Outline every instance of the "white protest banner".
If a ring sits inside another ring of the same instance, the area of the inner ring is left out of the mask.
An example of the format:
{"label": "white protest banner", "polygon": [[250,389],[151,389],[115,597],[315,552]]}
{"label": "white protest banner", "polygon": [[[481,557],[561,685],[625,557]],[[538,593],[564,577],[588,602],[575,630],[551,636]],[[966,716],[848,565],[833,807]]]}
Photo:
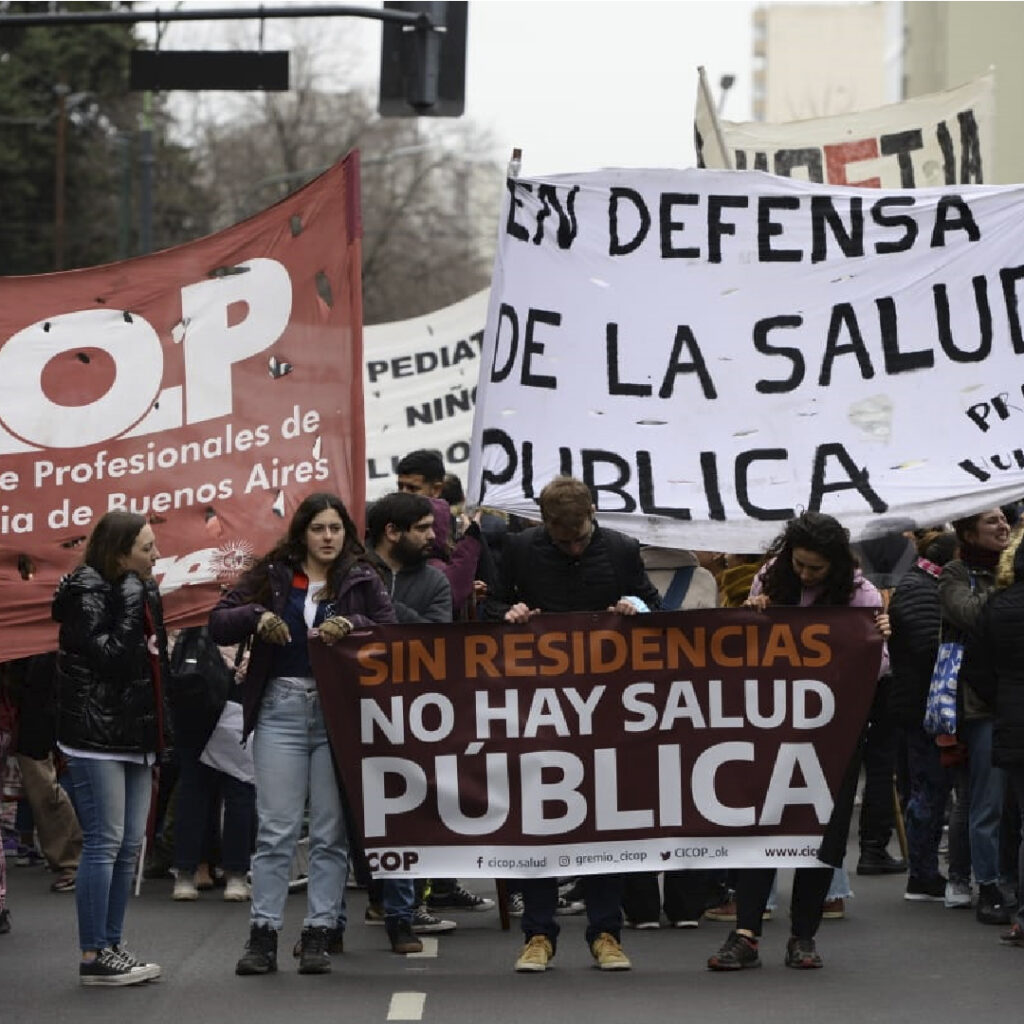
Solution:
{"label": "white protest banner", "polygon": [[440,450],[447,469],[465,479],[480,362],[479,356],[489,294],[486,289],[442,310],[415,318],[364,328],[364,393],[367,469],[367,500],[374,500],[395,489],[395,465],[405,454],[416,449]]}
{"label": "white protest banner", "polygon": [[1014,500],[1024,494],[1024,339],[1021,324],[1023,186],[881,191],[830,187],[752,172],[610,170],[508,182],[485,337],[470,466],[469,501],[535,517],[540,488],[559,473],[572,472],[595,488],[601,522],[660,546],[759,552],[798,509],[821,510],[839,517],[857,538],[941,521]]}
{"label": "white protest banner", "polygon": [[696,144],[699,167],[751,169],[823,183],[888,189],[983,183],[993,176],[995,128],[995,74],[989,73],[959,87],[866,111],[783,123],[717,121],[727,153],[723,154],[715,128],[715,116],[703,91],[698,86],[695,113]]}

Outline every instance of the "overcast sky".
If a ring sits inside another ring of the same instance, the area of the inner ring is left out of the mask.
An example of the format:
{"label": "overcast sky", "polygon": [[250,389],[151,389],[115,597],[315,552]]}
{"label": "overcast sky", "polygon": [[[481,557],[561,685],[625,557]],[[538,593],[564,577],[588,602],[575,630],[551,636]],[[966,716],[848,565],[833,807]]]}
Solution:
{"label": "overcast sky", "polygon": [[[493,135],[496,156],[504,162],[514,145],[523,149],[522,174],[530,176],[592,169],[604,166],[693,166],[692,120],[698,65],[705,65],[715,94],[722,74],[735,74],[737,82],[726,98],[724,116],[735,121],[749,119],[751,63],[751,15],[754,2],[650,2],[643,0],[475,0],[469,6],[466,99],[466,116]],[[380,22],[345,17],[320,21],[304,27],[320,36],[338,40],[338,88],[356,76],[375,90],[379,71]],[[227,38],[256,44],[259,30],[255,24],[186,23],[167,26],[162,45],[169,49],[207,48]],[[273,49],[290,29],[271,21],[265,25],[265,46]],[[238,6],[257,7],[256,0],[238,0]],[[210,0],[207,6],[225,8],[225,0]],[[266,6],[287,6],[280,0],[267,0]],[[191,0],[182,6],[201,6],[200,0]],[[145,2],[140,7],[172,6]]]}

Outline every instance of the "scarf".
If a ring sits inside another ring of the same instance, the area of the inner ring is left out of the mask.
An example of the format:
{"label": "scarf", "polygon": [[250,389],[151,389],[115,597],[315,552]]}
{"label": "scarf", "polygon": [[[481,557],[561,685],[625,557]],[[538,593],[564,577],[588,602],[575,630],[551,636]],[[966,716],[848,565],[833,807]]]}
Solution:
{"label": "scarf", "polygon": [[994,572],[998,565],[1001,552],[979,547],[965,541],[960,544],[960,558],[966,565],[977,568],[986,569]]}

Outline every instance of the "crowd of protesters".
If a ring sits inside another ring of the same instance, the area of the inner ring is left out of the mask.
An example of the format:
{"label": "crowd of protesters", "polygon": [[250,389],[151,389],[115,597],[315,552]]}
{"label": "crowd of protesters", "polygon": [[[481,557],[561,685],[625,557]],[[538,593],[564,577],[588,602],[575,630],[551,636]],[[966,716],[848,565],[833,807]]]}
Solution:
{"label": "crowd of protesters", "polygon": [[[219,885],[227,901],[251,900],[249,937],[235,970],[242,976],[275,972],[286,895],[297,886],[306,890],[307,909],[294,951],[301,974],[323,974],[344,948],[347,884],[371,884],[366,923],[383,925],[394,953],[418,951],[418,934],[451,932],[457,925],[436,914],[492,909],[495,903],[452,880],[371,883],[332,758],[307,648],[310,635],[334,644],[355,627],[479,618],[521,624],[538,612],[682,610],[713,607],[841,604],[873,608],[884,642],[875,702],[836,801],[816,868],[795,871],[784,963],[799,970],[823,966],[815,939],[821,918],[843,916],[851,884],[842,862],[860,784],[858,876],[906,874],[905,899],[970,911],[980,924],[1000,926],[1001,943],[1024,948],[1024,549],[1018,506],[995,508],[932,529],[897,532],[855,545],[834,517],[808,512],[790,521],[765,556],[651,549],[599,524],[588,487],[569,477],[556,478],[541,492],[539,525],[492,513],[464,514],[461,490],[435,453],[419,451],[398,465],[398,490],[372,506],[364,539],[339,496],[313,493],[301,501],[282,540],[224,593],[205,626],[166,636],[153,570],[158,540],[144,517],[108,512],[92,531],[81,566],[60,583],[52,608],[60,627],[59,651],[0,665],[0,826],[0,936],[17,929],[6,895],[11,868],[38,864],[53,872],[52,892],[75,895],[82,985],[131,985],[157,978],[162,968],[125,948],[121,931],[148,821],[147,877],[175,876],[172,897],[186,902]],[[696,927],[703,916],[736,924],[707,967],[726,972],[758,966],[761,925],[775,907],[774,871],[745,869],[562,879],[528,879],[511,885],[510,910],[521,918],[525,942],[514,964],[518,972],[545,971],[557,948],[557,914],[587,913],[586,943],[595,966],[612,972],[632,967],[622,944],[623,928]],[[924,727],[925,707],[940,643],[960,650],[956,732],[937,736]],[[893,835],[905,822],[904,856],[892,855]],[[160,785],[151,807],[153,770],[158,764]]]}

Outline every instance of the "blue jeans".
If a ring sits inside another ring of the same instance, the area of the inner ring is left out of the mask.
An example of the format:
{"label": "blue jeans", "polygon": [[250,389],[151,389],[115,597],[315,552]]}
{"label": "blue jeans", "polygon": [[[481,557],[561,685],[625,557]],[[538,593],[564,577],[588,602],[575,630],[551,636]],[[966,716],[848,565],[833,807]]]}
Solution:
{"label": "blue jeans", "polygon": [[[933,738],[918,726],[907,726],[904,731],[906,745],[910,795],[905,808],[905,822],[908,850],[909,876],[914,879],[935,880],[940,874],[938,852],[942,834],[945,809],[952,783],[952,772],[941,764],[940,751]],[[970,869],[966,869],[967,878],[956,879],[956,872],[964,870],[953,855],[952,822],[950,828],[950,880],[969,881]]]}
{"label": "blue jeans", "polygon": [[415,904],[415,884],[413,879],[385,879],[382,884],[381,897],[382,907],[387,923],[399,920],[411,921]]}
{"label": "blue jeans", "polygon": [[120,943],[127,902],[131,891],[135,867],[146,828],[152,790],[153,767],[125,762],[72,756],[69,760],[69,768],[83,839],[83,844],[75,888],[80,948],[84,951],[100,950]]}
{"label": "blue jeans", "polygon": [[263,698],[253,738],[258,825],[256,851],[252,861],[252,889],[251,924],[281,930],[292,859],[299,839],[307,796],[309,800],[309,857],[305,927],[334,927],[339,917],[348,870],[348,843],[342,804],[318,693],[293,680],[271,679]]}
{"label": "blue jeans", "polygon": [[977,884],[998,884],[1000,880],[999,861],[999,835],[1005,788],[1005,772],[991,764],[993,719],[966,719],[960,726],[960,736],[968,750],[969,808],[969,827],[971,862]]}
{"label": "blue jeans", "polygon": [[826,901],[837,899],[845,899],[853,896],[853,893],[848,873],[846,867],[839,867],[833,869],[831,882],[826,897]]}
{"label": "blue jeans", "polygon": [[[621,906],[624,889],[623,875],[582,875],[583,892],[588,920],[585,938],[589,946],[601,932],[606,932],[619,940],[622,924]],[[527,940],[538,934],[546,935],[555,948],[560,928],[555,919],[558,893],[558,879],[553,877],[522,879],[519,884],[524,903],[522,930]]]}

